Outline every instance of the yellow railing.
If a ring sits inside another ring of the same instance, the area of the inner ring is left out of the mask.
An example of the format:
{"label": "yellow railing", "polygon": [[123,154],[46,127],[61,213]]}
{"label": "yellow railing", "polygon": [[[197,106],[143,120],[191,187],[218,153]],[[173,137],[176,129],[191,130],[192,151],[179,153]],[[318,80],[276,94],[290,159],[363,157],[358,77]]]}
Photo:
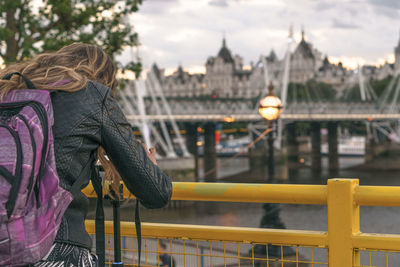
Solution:
{"label": "yellow railing", "polygon": [[[315,266],[328,265],[332,267],[363,266],[376,266],[371,264],[371,251],[382,251],[386,260],[382,266],[391,266],[389,260],[389,252],[400,252],[400,235],[360,233],[360,205],[373,206],[400,206],[400,187],[378,186],[359,186],[358,179],[329,179],[327,185],[242,184],[220,183],[174,183],[172,200],[211,201],[242,202],[304,204],[314,204],[327,205],[328,215],[328,232],[279,229],[268,229],[237,227],[208,226],[173,224],[142,223],[142,234],[143,238],[153,239],[145,249],[145,255],[154,258],[153,263],[145,262],[152,266],[161,266],[158,257],[160,253],[159,244],[159,239],[169,239],[170,245],[169,255],[183,256],[183,266],[240,266],[306,266]],[[279,246],[282,251],[285,246],[291,247],[295,254],[292,258],[284,257],[283,252],[279,260],[268,256],[268,249],[263,257],[254,254],[254,247],[257,243],[267,246]],[[134,222],[121,222],[121,235],[131,238],[130,253],[135,251],[134,237],[136,232]],[[86,227],[90,235],[94,233],[94,221],[86,221]],[[93,190],[90,186],[83,190],[88,197],[95,197]],[[112,235],[112,222],[106,222],[106,235]],[[326,250],[320,258],[315,258],[315,251],[322,248]],[[199,252],[199,242],[208,242],[204,249]],[[362,265],[360,261],[360,253],[368,253],[362,257],[367,262]],[[232,251],[232,246],[237,246],[237,252],[227,252],[227,246]],[[213,254],[213,245],[219,248],[220,253]],[[311,248],[310,253],[304,258],[305,248]],[[201,263],[203,256],[208,256],[207,264]],[[188,263],[186,257],[194,256],[194,260]],[[240,247],[247,243],[246,254]],[[181,252],[172,251],[173,246],[178,248]],[[131,197],[128,192],[125,192],[125,197]],[[188,247],[189,242],[194,242]],[[291,263],[295,265],[283,265]],[[220,261],[220,265],[215,264]]]}

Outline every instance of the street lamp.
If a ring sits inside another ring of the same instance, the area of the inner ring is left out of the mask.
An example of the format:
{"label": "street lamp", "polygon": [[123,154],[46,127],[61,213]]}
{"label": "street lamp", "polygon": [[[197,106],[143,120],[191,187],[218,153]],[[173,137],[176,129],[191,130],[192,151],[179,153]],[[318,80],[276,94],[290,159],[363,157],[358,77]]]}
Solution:
{"label": "street lamp", "polygon": [[280,99],[276,96],[274,95],[273,90],[274,88],[272,83],[271,82],[268,88],[269,92],[267,96],[260,101],[259,112],[263,118],[270,122],[277,120],[282,110],[282,103]]}
{"label": "street lamp", "polygon": [[[282,110],[282,102],[278,97],[274,95],[273,90],[274,88],[271,82],[269,86],[269,94],[264,98],[260,101],[259,112],[263,118],[267,120],[270,131],[268,134],[268,147],[269,151],[268,160],[268,176],[267,183],[275,183],[274,170],[274,122],[278,119],[280,114]],[[280,213],[280,209],[279,204],[275,204],[265,203],[263,206],[264,214],[261,220],[260,227],[263,228],[267,228],[284,229],[286,228],[284,224],[281,220],[279,215]],[[272,256],[281,257],[281,248],[278,246],[274,246],[268,245],[268,255]],[[256,253],[266,255],[266,246],[262,245],[258,245],[254,248]],[[288,247],[283,247],[283,253],[285,256],[293,254],[293,250]]]}
{"label": "street lamp", "polygon": [[259,112],[263,118],[267,120],[270,131],[268,134],[269,157],[268,160],[269,161],[268,166],[268,183],[274,183],[274,150],[273,146],[274,140],[273,131],[274,127],[274,123],[278,118],[282,110],[282,105],[281,101],[278,97],[274,95],[273,90],[274,88],[272,82],[271,82],[268,88],[269,94],[264,98],[260,101]]}

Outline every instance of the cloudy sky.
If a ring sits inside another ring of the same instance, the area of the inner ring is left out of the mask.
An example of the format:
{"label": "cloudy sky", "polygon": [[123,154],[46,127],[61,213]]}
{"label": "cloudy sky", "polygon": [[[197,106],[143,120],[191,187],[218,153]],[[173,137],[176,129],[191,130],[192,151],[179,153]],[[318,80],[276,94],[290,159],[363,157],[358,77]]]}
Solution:
{"label": "cloudy sky", "polygon": [[[215,56],[221,46],[221,41],[224,33],[232,53],[242,55],[246,66],[257,60],[261,54],[268,54],[271,49],[275,50],[279,57],[283,57],[287,44],[288,29],[292,24],[296,41],[300,40],[300,30],[304,27],[307,41],[311,42],[317,49],[328,56],[334,62],[342,61],[346,66],[354,67],[358,64],[381,64],[386,61],[394,62],[393,49],[399,43],[400,25],[400,0],[254,0],[144,0],[138,13],[134,14],[131,19],[140,38],[139,55],[146,69],[154,62],[169,72],[180,64],[187,70],[194,72],[202,72],[208,56]],[[132,57],[132,49],[124,53],[123,58]]]}

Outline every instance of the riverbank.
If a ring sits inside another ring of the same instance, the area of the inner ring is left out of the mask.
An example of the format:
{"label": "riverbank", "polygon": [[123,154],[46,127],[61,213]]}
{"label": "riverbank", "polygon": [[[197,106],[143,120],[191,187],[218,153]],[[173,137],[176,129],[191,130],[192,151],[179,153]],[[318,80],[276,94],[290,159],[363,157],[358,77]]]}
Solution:
{"label": "riverbank", "polygon": [[373,159],[352,167],[349,169],[364,171],[386,171],[391,172],[400,171],[400,144],[393,143],[388,146],[386,150],[373,158]]}

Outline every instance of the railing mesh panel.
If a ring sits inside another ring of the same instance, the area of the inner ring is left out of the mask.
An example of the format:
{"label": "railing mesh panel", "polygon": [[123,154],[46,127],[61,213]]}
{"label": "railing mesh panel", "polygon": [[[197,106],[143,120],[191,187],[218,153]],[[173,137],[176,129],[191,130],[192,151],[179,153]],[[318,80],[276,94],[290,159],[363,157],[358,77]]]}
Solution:
{"label": "railing mesh panel", "polygon": [[352,266],[357,267],[371,266],[375,267],[379,266],[380,267],[389,267],[400,266],[400,251],[378,250],[356,249],[355,248],[354,253],[354,254],[359,253],[360,255],[360,264],[355,264]]}
{"label": "railing mesh panel", "polygon": [[[142,238],[141,266],[165,266],[165,260],[163,263],[162,258],[175,262],[174,267],[208,267],[239,266],[246,267],[250,266],[259,267],[314,267],[327,266],[327,248],[308,247],[292,245],[254,244],[242,242],[233,242],[183,239],[172,239]],[[122,259],[124,266],[137,266],[138,262],[137,240],[136,237],[129,237],[121,236]],[[113,236],[106,234],[106,266],[111,266],[114,259],[113,242]],[[164,243],[165,249],[161,248]],[[96,238],[92,235],[93,240]],[[168,256],[161,256],[164,254]]]}

